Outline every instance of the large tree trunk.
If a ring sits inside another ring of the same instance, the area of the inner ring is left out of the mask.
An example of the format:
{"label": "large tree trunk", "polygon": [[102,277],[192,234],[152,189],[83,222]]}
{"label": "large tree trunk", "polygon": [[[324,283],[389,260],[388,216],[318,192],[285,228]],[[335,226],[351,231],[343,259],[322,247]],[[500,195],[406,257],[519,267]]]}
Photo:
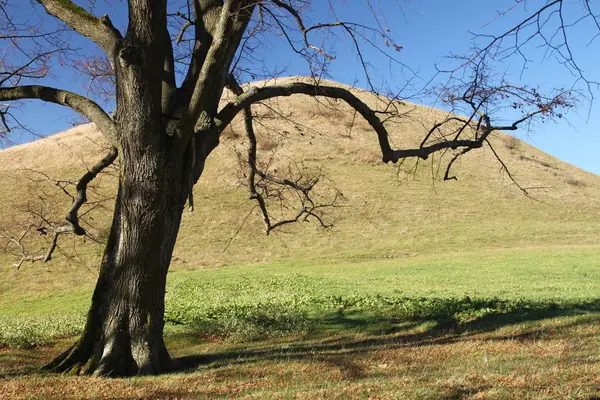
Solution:
{"label": "large tree trunk", "polygon": [[158,146],[133,142],[131,149],[125,145],[120,155],[121,167],[119,189],[110,233],[84,331],[78,342],[48,365],[47,369],[62,372],[73,371],[108,376],[126,376],[138,374],[154,374],[164,372],[170,368],[170,358],[163,340],[165,286],[167,273],[178,232],[189,183],[186,173],[189,167],[184,160],[173,162],[162,144]]}
{"label": "large tree trunk", "polygon": [[[77,343],[45,367],[51,370],[62,372],[75,370],[97,375],[116,376],[159,373],[169,369],[171,362],[163,338],[166,279],[187,195],[202,173],[206,157],[217,146],[219,133],[213,121],[225,83],[225,78],[255,6],[242,2],[214,15],[235,15],[228,24],[215,23],[215,30],[221,29],[219,41],[199,49],[195,62],[199,62],[188,77],[193,85],[184,83],[179,93],[175,90],[171,66],[168,32],[166,28],[166,3],[129,0],[129,24],[125,37],[117,43],[113,64],[115,69],[117,106],[115,118],[120,166],[119,188],[111,230],[84,332]],[[202,5],[222,6],[219,2],[211,1]]]}
{"label": "large tree trunk", "polygon": [[[249,1],[224,2],[217,0],[201,0],[193,3],[198,21],[196,28],[196,42],[190,68],[180,88],[176,87],[172,45],[167,25],[167,1],[128,0],[128,29],[122,38],[120,33],[99,31],[97,42],[106,43],[116,79],[116,111],[110,126],[112,143],[118,149],[120,165],[119,187],[112,225],[84,332],[77,343],[45,367],[60,372],[75,370],[100,375],[123,375],[159,373],[170,368],[170,359],[163,340],[165,285],[169,266],[187,196],[202,172],[205,159],[218,143],[219,129],[214,123],[227,75],[256,5]],[[106,28],[111,22],[103,17],[98,22]],[[62,2],[48,1],[53,6]]]}

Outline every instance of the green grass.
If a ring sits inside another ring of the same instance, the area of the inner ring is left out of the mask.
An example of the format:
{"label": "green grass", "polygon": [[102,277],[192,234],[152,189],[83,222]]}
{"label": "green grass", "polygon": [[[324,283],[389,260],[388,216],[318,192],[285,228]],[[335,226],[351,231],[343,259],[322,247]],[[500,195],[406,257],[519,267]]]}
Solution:
{"label": "green grass", "polygon": [[[600,251],[596,249],[543,251],[502,251],[491,254],[454,255],[443,258],[403,259],[340,264],[315,265],[304,262],[282,262],[246,265],[204,270],[175,270],[169,274],[166,303],[166,319],[169,325],[168,332],[186,330],[203,337],[214,337],[237,341],[256,340],[352,327],[369,331],[393,328],[394,324],[429,321],[460,324],[470,323],[493,315],[564,314],[599,311],[600,271],[595,267]],[[70,291],[31,295],[26,300],[0,295],[0,345],[29,346],[54,338],[75,333],[82,325],[92,288],[78,288]]]}
{"label": "green grass", "polygon": [[316,264],[301,261],[246,265],[231,267],[190,271],[176,270],[170,273],[169,282],[176,285],[184,280],[193,280],[192,286],[201,287],[200,291],[210,293],[209,298],[222,293],[218,298],[234,299],[238,297],[273,296],[280,293],[284,296],[290,294],[306,296],[340,295],[357,294],[448,297],[478,296],[511,298],[551,299],[556,298],[569,299],[592,298],[598,295],[600,288],[600,271],[596,267],[600,248],[584,249],[540,250],[534,251],[520,250],[491,252],[487,254],[451,254],[434,258],[410,258],[350,263]]}
{"label": "green grass", "polygon": [[[443,258],[426,258],[315,265],[305,262],[280,262],[198,270],[177,269],[169,273],[166,340],[178,366],[176,373],[159,377],[103,380],[38,373],[34,369],[68,346],[82,315],[56,314],[55,310],[84,309],[90,295],[82,288],[50,294],[32,295],[27,303],[17,302],[10,312],[11,299],[0,296],[0,334],[10,348],[0,349],[0,392],[9,398],[89,398],[128,399],[155,398],[178,399],[219,398],[277,398],[546,399],[593,399],[600,391],[600,312],[598,268],[599,249],[544,250],[503,250],[488,254],[447,255]],[[6,341],[7,333],[13,332],[12,343]]]}

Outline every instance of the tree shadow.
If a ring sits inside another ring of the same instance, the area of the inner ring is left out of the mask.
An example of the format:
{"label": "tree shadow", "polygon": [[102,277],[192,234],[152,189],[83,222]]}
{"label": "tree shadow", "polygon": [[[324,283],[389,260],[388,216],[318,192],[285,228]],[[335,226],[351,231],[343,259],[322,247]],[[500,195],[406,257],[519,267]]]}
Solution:
{"label": "tree shadow", "polygon": [[[356,310],[335,311],[321,316],[319,333],[286,342],[282,349],[282,343],[272,344],[261,342],[258,348],[243,343],[236,348],[219,352],[179,357],[175,359],[176,372],[194,371],[199,368],[208,369],[220,368],[227,365],[255,363],[261,361],[291,359],[321,359],[329,363],[347,362],[349,355],[357,355],[378,350],[428,346],[454,343],[469,340],[475,335],[492,332],[509,326],[570,316],[582,316],[552,329],[559,331],[577,326],[597,323],[600,319],[600,299],[566,302],[551,302],[519,301],[502,311],[502,307],[494,309],[489,305],[505,304],[504,300],[473,300],[466,298],[457,303],[456,299],[449,299],[453,306],[445,308],[448,312],[439,312],[433,317],[413,317],[406,320],[390,314],[375,315]],[[484,339],[497,341],[512,340],[523,342],[539,340],[547,334],[547,328],[528,326],[518,333],[500,334]],[[348,375],[359,377],[361,372],[350,366]],[[185,337],[190,332],[184,332],[173,336]],[[326,332],[336,332],[341,334],[330,336]],[[362,333],[357,340],[357,331]],[[352,334],[344,336],[344,331]]]}
{"label": "tree shadow", "polygon": [[[597,324],[600,320],[600,299],[566,302],[511,301],[498,299],[478,300],[465,299],[435,299],[435,308],[406,317],[404,312],[390,307],[383,312],[368,312],[358,309],[339,309],[313,316],[319,327],[313,332],[302,336],[292,335],[274,340],[243,342],[229,346],[225,350],[209,353],[188,355],[174,358],[174,368],[171,373],[187,373],[201,370],[213,370],[236,365],[249,365],[266,361],[299,360],[319,361],[337,367],[348,380],[358,380],[366,375],[361,366],[353,361],[352,357],[375,351],[422,347],[457,343],[470,340],[473,336],[520,324],[526,325],[516,331],[506,334],[500,332],[488,337],[476,338],[480,340],[500,341],[509,340],[522,342],[535,341],[547,335],[549,328],[528,323],[570,316],[580,316],[551,327],[556,331],[565,330],[578,326]],[[21,366],[0,371],[0,379],[8,379],[24,375],[45,374],[35,369],[41,356],[28,350],[20,350],[10,356],[19,358]],[[176,343],[201,344],[206,337],[201,332],[187,329],[177,333],[170,333],[166,339]],[[8,361],[10,355],[0,352],[0,361]],[[460,398],[461,393],[455,393],[446,398]]]}

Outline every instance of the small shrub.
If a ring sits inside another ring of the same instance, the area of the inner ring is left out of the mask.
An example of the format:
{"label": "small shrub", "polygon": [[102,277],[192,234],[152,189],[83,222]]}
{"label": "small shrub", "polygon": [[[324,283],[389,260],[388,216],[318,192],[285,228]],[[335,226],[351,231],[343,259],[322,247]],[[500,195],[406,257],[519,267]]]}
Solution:
{"label": "small shrub", "polygon": [[242,136],[237,132],[235,131],[232,125],[229,125],[228,129],[226,129],[222,132],[220,137],[225,140],[236,140],[240,138]]}
{"label": "small shrub", "polygon": [[382,164],[382,156],[379,152],[371,150],[365,150],[358,152],[354,158],[354,161],[363,164],[373,165],[377,165]]}
{"label": "small shrub", "polygon": [[277,141],[272,139],[268,137],[261,137],[257,139],[257,147],[261,150],[266,151],[270,151],[275,149],[280,145]]}
{"label": "small shrub", "polygon": [[554,169],[554,170],[558,169],[557,167],[550,163],[545,161],[534,159],[536,158],[529,157],[522,155],[520,155],[519,158],[521,160],[533,162],[538,164],[542,166],[550,169]]}
{"label": "small shrub", "polygon": [[573,178],[569,178],[565,181],[570,185],[576,187],[585,187],[587,186],[586,182],[583,181],[578,179]]}
{"label": "small shrub", "polygon": [[520,146],[520,142],[517,138],[513,136],[509,136],[505,142],[505,144],[506,148],[512,151],[516,151],[519,150]]}

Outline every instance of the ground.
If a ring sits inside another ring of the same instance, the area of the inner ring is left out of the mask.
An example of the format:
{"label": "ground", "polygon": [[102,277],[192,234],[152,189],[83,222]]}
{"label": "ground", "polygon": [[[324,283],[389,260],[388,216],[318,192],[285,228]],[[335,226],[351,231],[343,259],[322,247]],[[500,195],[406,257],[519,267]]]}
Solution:
{"label": "ground", "polygon": [[[595,294],[600,290],[600,273],[595,266],[600,248],[516,250],[485,255],[479,254],[314,266],[295,263],[258,264],[171,273],[169,286],[167,343],[179,367],[173,374],[153,378],[105,379],[48,375],[35,370],[74,339],[54,339],[34,349],[26,346],[0,350],[0,392],[7,398],[203,398],[207,397],[274,398],[536,398],[595,398],[600,392],[600,305]],[[76,290],[58,295],[34,297],[25,305],[18,303],[13,309],[14,317],[4,316],[4,322],[30,320],[50,312],[49,301],[60,311],[67,304],[84,309],[88,295]]]}
{"label": "ground", "polygon": [[[351,127],[352,113],[293,97],[273,104],[278,117],[266,108],[259,130],[259,146],[275,173],[295,155],[309,171],[321,168],[328,177],[323,183],[344,193],[344,203],[326,216],[336,224],[331,230],[321,230],[314,224],[292,226],[266,237],[240,180],[236,151],[244,144],[239,123],[228,131],[196,189],[196,212],[186,214],[168,278],[166,342],[179,368],[170,375],[120,380],[43,374],[37,369],[74,341],[82,326],[97,273],[102,244],[66,237],[51,264],[25,263],[16,271],[17,254],[0,255],[0,399],[63,398],[298,398],[374,398],[595,399],[600,397],[600,270],[600,219],[600,177],[561,162],[514,138],[501,134],[491,140],[513,173],[534,197],[529,199],[510,182],[488,149],[469,153],[454,169],[459,181],[442,182],[444,160],[435,159],[396,168],[379,164],[373,134],[362,123]],[[82,126],[43,141],[0,151],[0,229],[17,237],[32,208],[60,221],[70,201],[48,178],[75,178],[99,157],[104,145],[92,126]],[[107,174],[90,194],[90,201],[109,199],[87,214],[88,231],[101,242],[106,236],[115,179]],[[445,116],[441,111],[405,105],[414,115],[392,138],[399,146],[417,141],[426,125]],[[29,252],[45,251],[45,237],[30,236],[23,242]]]}

